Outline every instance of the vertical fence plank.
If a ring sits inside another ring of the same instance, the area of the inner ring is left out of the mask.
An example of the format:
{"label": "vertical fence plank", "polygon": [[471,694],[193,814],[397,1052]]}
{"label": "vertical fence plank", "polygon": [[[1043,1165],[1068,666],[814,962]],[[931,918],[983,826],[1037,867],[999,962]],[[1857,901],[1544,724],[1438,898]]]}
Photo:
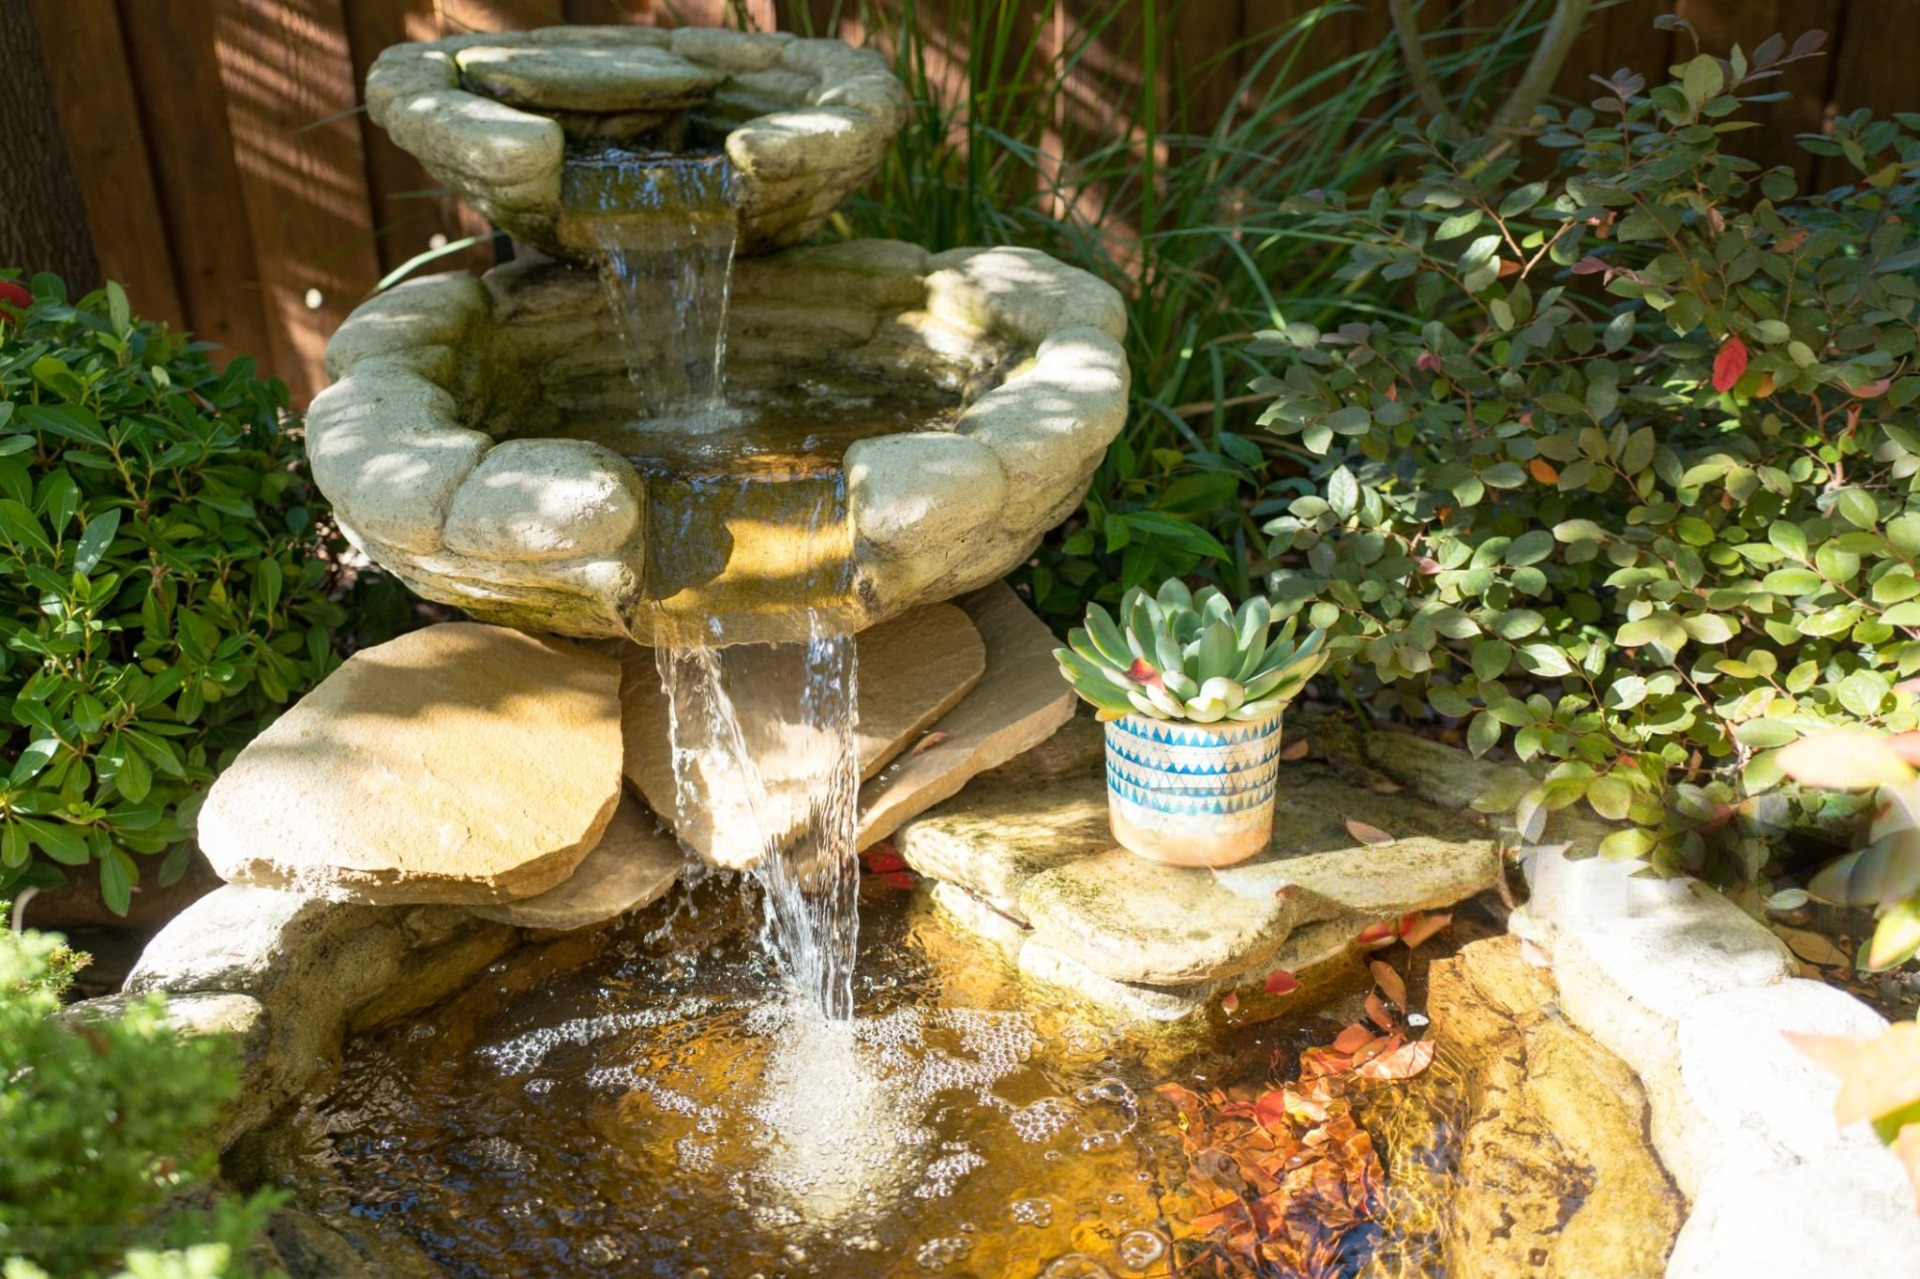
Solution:
{"label": "vertical fence plank", "polygon": [[120,0],[119,14],[126,41],[134,99],[140,104],[185,323],[201,338],[222,345],[224,359],[247,353],[266,359],[269,346],[252,239],[213,48],[213,22],[208,0]]}
{"label": "vertical fence plank", "polygon": [[276,369],[302,403],[325,384],[321,364],[326,339],[379,279],[363,152],[353,111],[357,96],[339,0],[217,0],[214,44],[243,199],[259,269],[269,341]]}
{"label": "vertical fence plank", "polygon": [[[413,156],[400,148],[362,110],[357,116],[371,206],[370,217],[382,272],[390,272],[434,247],[476,236],[481,241],[465,251],[434,260],[422,269],[426,274],[455,270],[483,271],[494,263],[487,221],[428,173]],[[443,34],[435,0],[346,0],[342,7],[352,60],[356,101],[363,92],[367,70],[382,50],[396,43],[434,39]]]}
{"label": "vertical fence plank", "polygon": [[102,275],[124,285],[136,314],[180,327],[186,322],[140,109],[134,98],[123,33],[113,0],[32,0],[31,14],[42,40],[54,103],[79,185]]}

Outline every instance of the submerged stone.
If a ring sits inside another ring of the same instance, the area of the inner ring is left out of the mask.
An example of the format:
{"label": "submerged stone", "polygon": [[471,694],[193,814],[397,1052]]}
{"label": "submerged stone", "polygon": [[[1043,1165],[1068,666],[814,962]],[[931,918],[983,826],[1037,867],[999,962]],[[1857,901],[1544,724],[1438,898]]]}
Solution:
{"label": "submerged stone", "polygon": [[1549,982],[1520,958],[1517,938],[1501,937],[1474,942],[1430,967],[1427,1010],[1442,1048],[1461,1064],[1465,1130],[1451,1211],[1447,1273],[1457,1279],[1501,1279],[1522,1274],[1572,1279],[1640,1279],[1660,1273],[1680,1221],[1682,1202],[1646,1140],[1646,1100],[1626,1063],[1549,1013],[1554,993]]}
{"label": "submerged stone", "polygon": [[541,894],[567,879],[606,829],[620,795],[619,667],[609,657],[500,628],[458,622],[430,627],[355,654],[245,749],[212,788],[199,817],[199,845],[227,882],[296,890],[310,896],[378,904],[426,903],[485,904]]}

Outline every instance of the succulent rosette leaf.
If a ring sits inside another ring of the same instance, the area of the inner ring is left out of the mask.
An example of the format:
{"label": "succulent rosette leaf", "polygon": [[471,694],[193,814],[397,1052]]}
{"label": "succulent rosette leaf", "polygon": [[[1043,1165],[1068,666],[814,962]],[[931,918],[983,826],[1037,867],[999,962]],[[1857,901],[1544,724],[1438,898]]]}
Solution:
{"label": "succulent rosette leaf", "polygon": [[1276,632],[1268,600],[1253,596],[1238,607],[1214,587],[1191,593],[1181,581],[1172,578],[1153,595],[1134,587],[1121,600],[1118,620],[1098,603],[1089,606],[1085,626],[1069,632],[1068,646],[1054,651],[1063,675],[1106,721],[1134,713],[1157,719],[1202,722],[1261,720],[1281,711],[1324,664],[1323,632],[1316,630],[1294,644],[1295,621],[1290,620]]}

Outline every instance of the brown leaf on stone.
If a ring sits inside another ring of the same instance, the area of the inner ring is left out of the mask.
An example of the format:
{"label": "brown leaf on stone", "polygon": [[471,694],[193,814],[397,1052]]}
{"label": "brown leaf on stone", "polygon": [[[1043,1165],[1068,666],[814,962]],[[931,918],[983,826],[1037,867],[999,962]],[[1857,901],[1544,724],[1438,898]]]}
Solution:
{"label": "brown leaf on stone", "polygon": [[951,739],[951,734],[943,731],[928,732],[907,752],[908,758],[916,757],[934,748]]}
{"label": "brown leaf on stone", "polygon": [[1387,832],[1357,819],[1348,819],[1345,823],[1346,829],[1359,843],[1370,846],[1377,846],[1395,842],[1395,837]]}
{"label": "brown leaf on stone", "polygon": [[1383,961],[1375,960],[1369,964],[1370,971],[1381,991],[1389,1001],[1403,1009],[1407,1008],[1407,994],[1404,982],[1398,973]]}
{"label": "brown leaf on stone", "polygon": [[1303,759],[1309,754],[1311,747],[1310,742],[1304,738],[1299,738],[1283,746],[1279,754],[1279,758],[1284,761],[1293,762]]}
{"label": "brown leaf on stone", "polygon": [[1816,932],[1775,924],[1771,928],[1798,957],[1811,964],[1827,967],[1853,968],[1853,959],[1830,939]]}
{"label": "brown leaf on stone", "polygon": [[1394,794],[1402,792],[1404,788],[1401,784],[1383,775],[1376,774],[1368,781],[1368,789],[1374,793],[1383,794]]}

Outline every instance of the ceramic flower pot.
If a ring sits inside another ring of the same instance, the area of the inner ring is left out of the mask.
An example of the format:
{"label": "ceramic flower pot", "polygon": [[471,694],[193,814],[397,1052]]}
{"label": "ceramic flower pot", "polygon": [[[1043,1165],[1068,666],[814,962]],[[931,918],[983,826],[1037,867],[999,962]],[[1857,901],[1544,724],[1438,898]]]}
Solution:
{"label": "ceramic flower pot", "polygon": [[1240,862],[1264,850],[1270,842],[1281,736],[1281,714],[1260,721],[1201,724],[1130,715],[1106,724],[1106,752],[1110,823],[1115,839],[1130,852],[1163,864],[1190,867],[1220,867]]}

